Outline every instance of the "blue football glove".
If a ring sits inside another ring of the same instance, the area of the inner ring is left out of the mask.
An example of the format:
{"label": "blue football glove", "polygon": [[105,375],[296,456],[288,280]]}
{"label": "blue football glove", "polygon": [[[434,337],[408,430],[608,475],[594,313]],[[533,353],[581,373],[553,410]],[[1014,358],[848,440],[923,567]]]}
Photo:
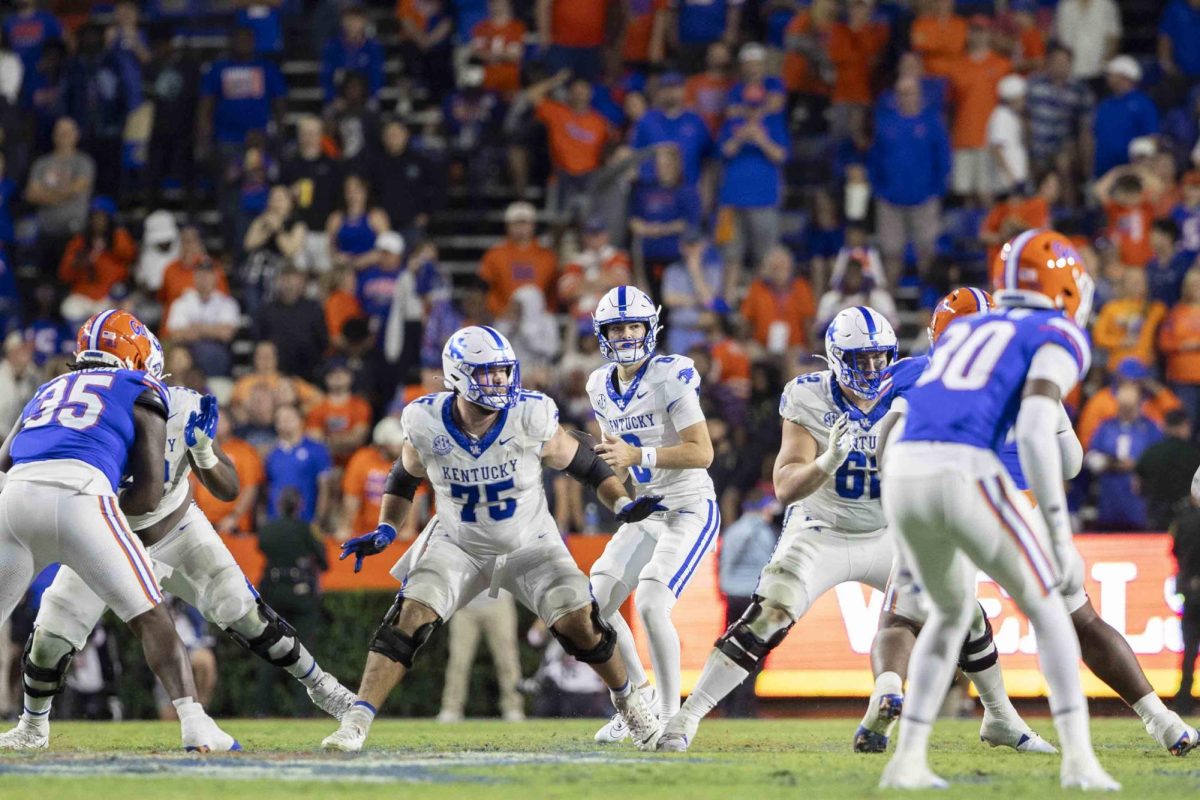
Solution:
{"label": "blue football glove", "polygon": [[663,495],[644,495],[634,500],[628,501],[617,509],[616,516],[619,521],[623,523],[642,521],[654,513],[669,510],[659,502],[663,499]]}
{"label": "blue football glove", "polygon": [[358,573],[361,569],[365,557],[377,554],[386,549],[397,537],[396,529],[392,525],[382,522],[373,532],[350,539],[342,544],[342,552],[338,560],[343,560],[352,554],[356,556],[354,572]]}
{"label": "blue football glove", "polygon": [[185,424],[184,433],[185,442],[198,469],[211,469],[217,465],[218,459],[213,449],[219,417],[218,402],[212,394],[201,397],[199,412],[191,412]]}

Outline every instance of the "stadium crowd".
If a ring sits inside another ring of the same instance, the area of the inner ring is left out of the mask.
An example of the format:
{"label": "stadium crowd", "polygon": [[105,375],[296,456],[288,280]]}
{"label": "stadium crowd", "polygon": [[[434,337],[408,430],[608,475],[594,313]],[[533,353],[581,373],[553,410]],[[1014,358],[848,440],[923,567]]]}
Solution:
{"label": "stadium crowd", "polygon": [[[1081,529],[1165,530],[1186,510],[1190,478],[1200,463],[1195,437],[1200,392],[1200,1],[1028,0],[407,0],[358,4],[344,0],[158,0],[14,2],[2,19],[0,45],[0,428],[7,430],[44,377],[61,369],[79,323],[100,308],[121,305],[153,324],[167,348],[170,380],[219,396],[222,440],[242,479],[242,496],[222,504],[197,485],[197,501],[224,534],[250,534],[279,519],[289,489],[298,495],[294,516],[338,540],[372,529],[400,433],[389,421],[413,398],[440,389],[440,350],[449,332],[467,323],[496,325],[519,352],[524,385],[553,395],[567,424],[592,426],[583,382],[600,360],[589,314],[608,287],[635,281],[664,306],[663,349],[696,359],[716,455],[711,471],[728,521],[760,534],[779,437],[778,399],[783,380],[822,367],[823,328],[841,308],[868,303],[894,322],[910,353],[925,349],[924,321],[939,296],[958,285],[987,286],[987,267],[1005,240],[1028,227],[1051,226],[1072,236],[1098,283],[1092,375],[1069,404],[1088,458],[1070,493]],[[612,531],[612,517],[561,476],[549,492],[562,531]],[[475,245],[502,208],[503,235],[487,238],[480,258],[450,263],[441,252]],[[297,62],[317,75],[318,114],[297,103]],[[730,567],[731,597],[746,593]]]}

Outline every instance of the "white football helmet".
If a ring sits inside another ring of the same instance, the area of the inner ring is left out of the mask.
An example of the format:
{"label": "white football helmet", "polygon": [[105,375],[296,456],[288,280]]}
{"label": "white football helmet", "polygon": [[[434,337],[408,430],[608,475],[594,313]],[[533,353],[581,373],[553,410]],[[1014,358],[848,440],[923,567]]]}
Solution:
{"label": "white football helmet", "polygon": [[[866,399],[872,399],[878,396],[886,367],[896,360],[898,352],[897,338],[889,322],[874,309],[864,306],[846,308],[837,314],[828,327],[825,338],[827,356],[835,378],[841,386]],[[867,357],[880,353],[885,354],[886,362],[882,365],[872,365],[866,362]]]}
{"label": "white football helmet", "polygon": [[[520,366],[512,346],[502,334],[490,327],[482,326],[468,326],[453,333],[443,348],[442,359],[445,385],[469,401],[483,407],[498,410],[515,406],[521,391]],[[505,376],[504,382],[498,379],[501,374]]]}
{"label": "white football helmet", "polygon": [[[633,286],[619,286],[608,291],[601,299],[593,316],[593,324],[603,358],[621,364],[631,364],[639,362],[654,354],[659,328],[659,317],[662,307],[657,307],[646,293]],[[642,322],[646,328],[646,334],[640,339],[623,339],[612,341],[607,338],[604,327],[619,322]]]}
{"label": "white football helmet", "polygon": [[146,333],[151,345],[151,351],[145,362],[145,368],[147,373],[159,380],[163,379],[165,370],[165,359],[163,347],[155,335],[147,328]]}

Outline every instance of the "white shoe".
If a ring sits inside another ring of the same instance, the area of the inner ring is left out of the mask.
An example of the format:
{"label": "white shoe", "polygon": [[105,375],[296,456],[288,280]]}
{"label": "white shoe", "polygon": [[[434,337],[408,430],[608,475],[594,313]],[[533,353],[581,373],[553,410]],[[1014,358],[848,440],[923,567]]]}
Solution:
{"label": "white shoe", "polygon": [[340,721],[356,700],[356,695],[343,685],[331,673],[325,673],[316,685],[307,689],[308,695],[316,707]]}
{"label": "white shoe", "polygon": [[1197,730],[1182,720],[1177,713],[1170,711],[1165,714],[1159,716],[1146,726],[1147,730],[1152,737],[1171,754],[1177,756],[1184,756],[1200,744],[1200,735]]}
{"label": "white shoe", "polygon": [[657,715],[648,706],[642,693],[637,690],[622,698],[614,698],[614,703],[629,729],[629,734],[640,750],[654,750],[662,731],[662,727]]}
{"label": "white shoe", "polygon": [[1031,753],[1054,754],[1058,752],[1056,748],[1031,729],[1019,717],[1013,720],[991,715],[985,711],[980,731],[980,740],[992,747],[1009,747],[1021,753]]}
{"label": "white shoe", "polygon": [[1064,759],[1060,771],[1060,779],[1061,787],[1065,789],[1081,789],[1087,791],[1117,791],[1121,790],[1121,784],[1113,779],[1101,766],[1093,755],[1089,758],[1073,762]]}
{"label": "white shoe", "polygon": [[511,723],[521,723],[526,721],[526,717],[523,711],[513,709],[502,713],[502,718],[504,722]]}
{"label": "white shoe", "polygon": [[200,753],[241,751],[242,747],[238,741],[223,731],[207,713],[201,712],[180,717],[183,745],[186,751]]}
{"label": "white shoe", "polygon": [[357,721],[348,716],[342,720],[341,724],[337,731],[325,738],[322,742],[322,749],[346,752],[360,752],[365,742],[367,731]]}
{"label": "white shoe", "polygon": [[894,756],[886,766],[881,777],[879,787],[885,789],[943,789],[948,787],[948,783],[931,771],[926,763],[918,763],[908,758],[903,758]]}
{"label": "white shoe", "polygon": [[0,750],[30,750],[47,749],[49,740],[49,726],[48,722],[38,725],[29,724],[23,715],[15,727],[0,735]]}
{"label": "white shoe", "polygon": [[667,723],[660,738],[658,749],[667,752],[685,752],[693,741],[700,721],[684,714],[682,710]]}
{"label": "white shoe", "polygon": [[657,744],[656,749],[661,752],[675,752],[679,753],[686,752],[690,743],[688,736],[681,732],[667,732],[660,737]]}
{"label": "white shoe", "polygon": [[[629,737],[629,729],[621,715],[619,711],[594,735],[594,741],[603,744],[609,744],[620,743]],[[658,696],[655,688],[651,686],[640,690],[648,706],[652,709],[658,707]]]}
{"label": "white shoe", "polygon": [[465,716],[460,712],[442,709],[436,717],[437,722],[445,724],[453,724],[462,722]]}

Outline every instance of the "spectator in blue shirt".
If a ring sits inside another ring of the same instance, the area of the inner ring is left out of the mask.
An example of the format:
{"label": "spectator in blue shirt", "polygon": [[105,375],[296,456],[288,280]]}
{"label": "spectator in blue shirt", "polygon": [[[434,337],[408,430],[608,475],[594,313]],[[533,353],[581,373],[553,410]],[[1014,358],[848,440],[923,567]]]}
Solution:
{"label": "spectator in blue shirt", "polygon": [[1157,134],[1159,130],[1158,110],[1151,98],[1137,88],[1142,76],[1142,71],[1136,60],[1129,56],[1121,55],[1111,60],[1106,67],[1107,83],[1114,94],[1097,105],[1093,127],[1095,144],[1094,175],[1099,178],[1113,168],[1129,162],[1128,150],[1130,142],[1139,137]]}
{"label": "spectator in blue shirt", "polygon": [[1146,275],[1150,299],[1161,301],[1169,308],[1174,306],[1180,299],[1184,277],[1194,262],[1197,254],[1178,248],[1180,229],[1176,222],[1168,217],[1153,221],[1150,233],[1150,243],[1154,254],[1146,266]]}
{"label": "spectator in blue shirt", "polygon": [[280,515],[279,499],[286,488],[293,488],[301,494],[302,504],[300,518],[307,522],[325,521],[330,505],[330,474],[333,465],[330,455],[324,444],[304,435],[303,417],[294,405],[283,405],[274,412],[277,443],[265,459],[265,471],[267,487],[267,515],[272,520]]}
{"label": "spectator in blue shirt", "polygon": [[673,353],[686,353],[696,347],[704,347],[707,337],[705,326],[706,316],[713,312],[724,313],[730,309],[723,298],[725,271],[719,252],[708,241],[699,229],[691,228],[683,233],[680,240],[681,260],[666,269],[662,285],[662,303],[669,313],[670,324],[666,328],[666,350]]}
{"label": "spectator in blue shirt", "polygon": [[1161,439],[1163,435],[1158,426],[1141,412],[1142,398],[1137,383],[1125,382],[1116,388],[1117,416],[1102,422],[1091,437],[1085,464],[1097,478],[1098,496],[1096,530],[1144,530],[1147,524],[1147,506],[1134,484],[1133,473],[1138,460],[1147,447]]}
{"label": "spectator in blue shirt", "polygon": [[1180,182],[1182,197],[1180,202],[1171,212],[1171,217],[1179,227],[1179,247],[1195,256],[1200,255],[1200,170],[1190,170],[1182,176]]}
{"label": "spectator in blue shirt", "polygon": [[750,43],[743,46],[739,54],[741,80],[732,86],[728,99],[727,119],[758,114],[766,116],[782,114],[786,98],[786,91],[782,81],[779,77],[767,74],[766,49],[758,43]]}
{"label": "spectator in blue shirt", "polygon": [[283,12],[288,0],[255,0],[255,2],[243,5],[235,14],[235,24],[240,27],[247,27],[253,31],[255,44],[255,53],[261,55],[278,55],[282,53],[284,44],[282,20]]}
{"label": "spectator in blue shirt", "polygon": [[254,54],[253,31],[242,27],[234,30],[231,43],[231,56],[210,63],[201,80],[198,147],[205,147],[210,143],[224,149],[240,150],[249,131],[266,130],[274,118],[282,115],[286,89],[283,75],[273,63]]}
{"label": "spectator in blue shirt", "polygon": [[697,72],[703,69],[705,55],[708,45],[721,40],[732,47],[739,33],[743,0],[672,0],[671,8],[674,18],[668,22],[668,39],[674,46],[683,67],[689,72]]}
{"label": "spectator in blue shirt", "polygon": [[877,201],[877,232],[890,286],[898,286],[903,268],[903,256],[906,243],[912,241],[916,247],[919,274],[926,277],[933,259],[935,242],[940,229],[941,199],[946,191],[951,161],[949,135],[941,116],[926,109],[923,104],[920,84],[914,77],[897,80],[895,89],[898,109],[894,110],[882,105],[877,108],[875,124],[876,137],[869,154],[869,176]]}
{"label": "spectator in blue shirt", "polygon": [[13,201],[17,196],[17,185],[7,174],[5,156],[0,151],[0,253],[12,247],[15,240],[14,231],[12,205]]}
{"label": "spectator in blue shirt", "polygon": [[[682,156],[684,181],[694,187],[700,179],[705,159],[712,155],[713,143],[710,132],[702,117],[684,107],[684,77],[676,72],[669,72],[660,76],[655,99],[655,107],[646,112],[637,123],[630,144],[635,150],[662,143],[673,143],[677,145]],[[639,179],[646,181],[654,181],[654,161],[648,160],[642,163]]]}
{"label": "spectator in blue shirt", "polygon": [[1200,79],[1200,0],[1172,0],[1163,12],[1158,29],[1158,55],[1161,66],[1168,75],[1180,75],[1190,82]]}
{"label": "spectator in blue shirt", "polygon": [[337,97],[339,85],[348,72],[359,72],[367,77],[368,98],[375,99],[383,83],[383,49],[377,41],[367,35],[367,21],[361,8],[351,7],[342,12],[341,23],[341,35],[326,42],[322,55],[321,82],[326,103],[331,103]]}
{"label": "spectator in blue shirt", "polygon": [[26,75],[33,71],[41,57],[44,45],[50,41],[63,41],[63,29],[58,19],[50,12],[37,9],[36,0],[15,0],[16,12],[6,17],[3,22],[3,31],[11,49],[21,58],[25,68]]}
{"label": "spectator in blue shirt", "polygon": [[746,263],[757,263],[778,243],[780,235],[780,210],[782,203],[783,167],[788,158],[790,142],[782,114],[763,116],[756,114],[750,117],[727,120],[723,125],[718,138],[725,171],[717,202],[722,208],[731,209],[735,218],[734,240],[728,255],[730,267],[738,270]]}
{"label": "spectator in blue shirt", "polygon": [[679,237],[687,229],[699,226],[701,219],[701,201],[697,190],[683,181],[683,166],[679,149],[673,145],[659,145],[654,154],[655,181],[641,183],[635,188],[631,211],[630,230],[639,239],[644,267],[653,286],[660,283],[663,269],[680,258]]}

